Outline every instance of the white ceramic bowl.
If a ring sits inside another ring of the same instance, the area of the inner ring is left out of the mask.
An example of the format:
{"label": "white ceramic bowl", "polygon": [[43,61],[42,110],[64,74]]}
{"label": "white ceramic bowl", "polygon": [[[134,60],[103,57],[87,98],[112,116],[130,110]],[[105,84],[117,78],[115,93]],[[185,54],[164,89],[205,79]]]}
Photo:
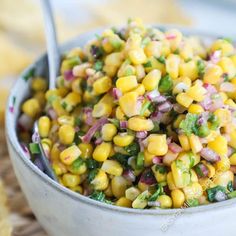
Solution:
{"label": "white ceramic bowl", "polygon": [[[20,106],[22,102],[29,95],[29,81],[24,81],[24,76],[30,69],[35,68],[37,75],[47,76],[47,62],[45,54],[24,72],[19,78],[11,91],[6,112],[6,131],[9,152],[16,175],[30,206],[41,224],[49,235],[56,236],[152,236],[165,235],[169,236],[174,235],[198,236],[203,233],[208,235],[212,233],[215,236],[226,236],[235,235],[234,229],[236,210],[236,199],[228,200],[224,202],[209,205],[186,209],[148,210],[141,210],[122,208],[95,201],[79,194],[73,192],[60,185],[52,180],[38,169],[27,157],[19,144],[16,132],[16,122],[20,112]],[[68,44],[61,47],[62,51],[80,45],[84,45],[87,40],[93,38],[95,31],[82,35]],[[191,30],[180,29],[187,34],[200,35],[209,41],[209,37],[205,34]]]}

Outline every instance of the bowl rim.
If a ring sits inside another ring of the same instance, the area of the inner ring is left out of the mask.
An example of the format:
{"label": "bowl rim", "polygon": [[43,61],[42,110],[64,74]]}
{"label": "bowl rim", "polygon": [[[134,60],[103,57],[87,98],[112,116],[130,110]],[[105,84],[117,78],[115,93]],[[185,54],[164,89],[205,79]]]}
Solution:
{"label": "bowl rim", "polygon": [[[16,81],[11,89],[6,106],[5,113],[6,111],[5,117],[6,137],[9,145],[15,152],[20,158],[21,162],[34,174],[42,181],[47,185],[51,187],[55,190],[72,199],[97,208],[104,210],[114,211],[121,214],[123,213],[137,215],[172,215],[177,213],[181,211],[181,214],[190,214],[208,211],[213,210],[225,209],[236,203],[236,199],[231,199],[221,202],[193,207],[188,208],[168,209],[136,209],[121,207],[100,202],[89,198],[89,197],[76,193],[69,189],[61,185],[53,180],[44,173],[28,159],[22,149],[17,137],[16,131],[11,112],[8,108],[10,107],[12,99],[20,84],[20,80],[28,71],[32,69],[34,65],[46,59],[46,53],[44,53],[39,57],[18,76]],[[219,38],[219,35],[210,33],[192,28],[171,24],[152,24],[153,27],[165,29],[176,28],[180,30],[185,34],[197,35],[201,37]],[[60,48],[62,52],[71,47],[69,45],[79,41],[80,37],[84,37],[97,34],[106,28],[97,28],[97,29],[89,31],[79,35],[71,40],[67,42],[60,45]]]}

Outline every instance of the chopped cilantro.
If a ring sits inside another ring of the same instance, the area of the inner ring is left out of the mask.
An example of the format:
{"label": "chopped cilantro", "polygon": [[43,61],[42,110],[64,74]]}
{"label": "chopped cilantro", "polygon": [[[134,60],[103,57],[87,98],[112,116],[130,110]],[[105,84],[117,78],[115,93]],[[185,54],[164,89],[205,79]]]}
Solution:
{"label": "chopped cilantro", "polygon": [[141,116],[143,116],[145,112],[149,107],[151,104],[151,102],[149,101],[148,101],[144,102],[144,104],[142,106],[140,113]]}
{"label": "chopped cilantro", "polygon": [[98,60],[99,61],[96,61],[94,65],[94,69],[97,71],[101,71],[103,67],[103,65],[104,65],[102,61]]}
{"label": "chopped cilantro", "polygon": [[197,62],[198,76],[201,77],[204,75],[205,71],[205,67],[206,67],[203,61],[204,60],[198,60]]}
{"label": "chopped cilantro", "polygon": [[98,173],[100,171],[97,169],[92,169],[88,174],[88,181],[89,183],[92,182]]}
{"label": "chopped cilantro", "polygon": [[146,62],[148,63],[143,64],[143,65],[145,68],[150,67],[152,67],[152,65],[151,61]]}
{"label": "chopped cilantro", "polygon": [[117,152],[117,153],[114,154],[111,158],[119,162],[122,166],[127,167],[128,167],[128,160],[129,156],[127,155],[122,154]]}
{"label": "chopped cilantro", "polygon": [[236,198],[236,191],[232,191],[234,192],[231,192],[227,194],[228,198],[232,199],[230,198]]}
{"label": "chopped cilantro", "polygon": [[94,191],[90,196],[90,198],[97,201],[104,202],[105,198],[105,194],[101,191]]}
{"label": "chopped cilantro", "polygon": [[159,196],[164,194],[164,191],[162,186],[160,185],[159,184],[155,193],[154,191],[154,195],[153,193],[149,199],[147,200],[150,201],[153,202],[151,201],[156,201]]}
{"label": "chopped cilantro", "polygon": [[93,159],[92,158],[88,158],[87,160],[86,158],[86,165],[89,170],[93,170],[99,167],[99,163]]}
{"label": "chopped cilantro", "polygon": [[227,189],[229,192],[233,192],[234,191],[233,186],[233,182],[231,181],[229,181],[227,185]]}
{"label": "chopped cilantro", "polygon": [[157,165],[159,164],[155,165],[155,170],[159,172],[160,174],[164,174],[167,173],[167,167],[162,165]]}
{"label": "chopped cilantro", "polygon": [[125,147],[124,148],[127,153],[131,155],[129,156],[134,156],[138,155],[138,154],[140,150],[139,144],[136,142],[134,142],[129,145]]}
{"label": "chopped cilantro", "polygon": [[159,92],[164,93],[168,92],[172,89],[173,85],[173,82],[170,76],[168,74],[163,77],[161,79],[159,83],[159,84],[158,88]]}
{"label": "chopped cilantro", "polygon": [[84,163],[85,163],[83,159],[79,157],[71,164],[71,167],[72,171],[77,172]]}
{"label": "chopped cilantro", "polygon": [[226,188],[222,186],[218,186],[220,185],[217,186],[212,188],[210,188],[206,190],[207,192],[208,199],[211,203],[212,202],[216,201],[215,197],[218,192],[226,193]]}
{"label": "chopped cilantro", "polygon": [[181,121],[180,126],[179,126],[187,136],[191,135],[192,133],[197,134],[198,130],[197,127],[197,123],[198,115],[196,114],[188,113],[185,118],[185,119]]}
{"label": "chopped cilantro", "polygon": [[161,64],[165,64],[166,63],[165,58],[164,56],[159,56],[161,57],[157,58],[157,61],[161,63]]}

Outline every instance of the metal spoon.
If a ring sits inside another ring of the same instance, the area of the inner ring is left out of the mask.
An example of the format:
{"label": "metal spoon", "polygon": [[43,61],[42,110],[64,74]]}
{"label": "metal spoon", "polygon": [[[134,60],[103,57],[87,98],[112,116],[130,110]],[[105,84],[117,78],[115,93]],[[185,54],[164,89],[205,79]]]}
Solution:
{"label": "metal spoon", "polygon": [[[49,89],[54,89],[56,86],[56,80],[59,69],[60,61],[60,55],[58,46],[57,37],[54,20],[52,9],[51,5],[49,0],[41,0],[41,3],[44,17],[45,31],[46,38],[47,44],[47,50],[49,69]],[[48,159],[45,154],[41,141],[40,137],[38,137],[38,142],[37,140],[40,150],[40,152],[39,157],[42,163],[45,172],[49,177],[58,182],[57,178],[50,164]],[[35,121],[33,129],[34,129],[34,133],[39,134],[38,121]]]}

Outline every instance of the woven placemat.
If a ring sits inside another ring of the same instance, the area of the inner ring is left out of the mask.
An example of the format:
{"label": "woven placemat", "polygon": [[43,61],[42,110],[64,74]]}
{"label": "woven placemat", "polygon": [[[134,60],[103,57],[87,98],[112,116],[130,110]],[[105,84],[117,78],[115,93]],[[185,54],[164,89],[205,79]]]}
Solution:
{"label": "woven placemat", "polygon": [[[0,127],[0,179],[2,178],[5,187],[5,191],[8,197],[8,205],[10,213],[10,217],[9,215],[11,226],[12,224],[13,231],[12,236],[48,236],[37,221],[34,215],[29,207],[25,198],[21,190],[14,173],[10,160],[6,146],[4,130],[3,127]],[[4,234],[0,236],[5,236]]]}

